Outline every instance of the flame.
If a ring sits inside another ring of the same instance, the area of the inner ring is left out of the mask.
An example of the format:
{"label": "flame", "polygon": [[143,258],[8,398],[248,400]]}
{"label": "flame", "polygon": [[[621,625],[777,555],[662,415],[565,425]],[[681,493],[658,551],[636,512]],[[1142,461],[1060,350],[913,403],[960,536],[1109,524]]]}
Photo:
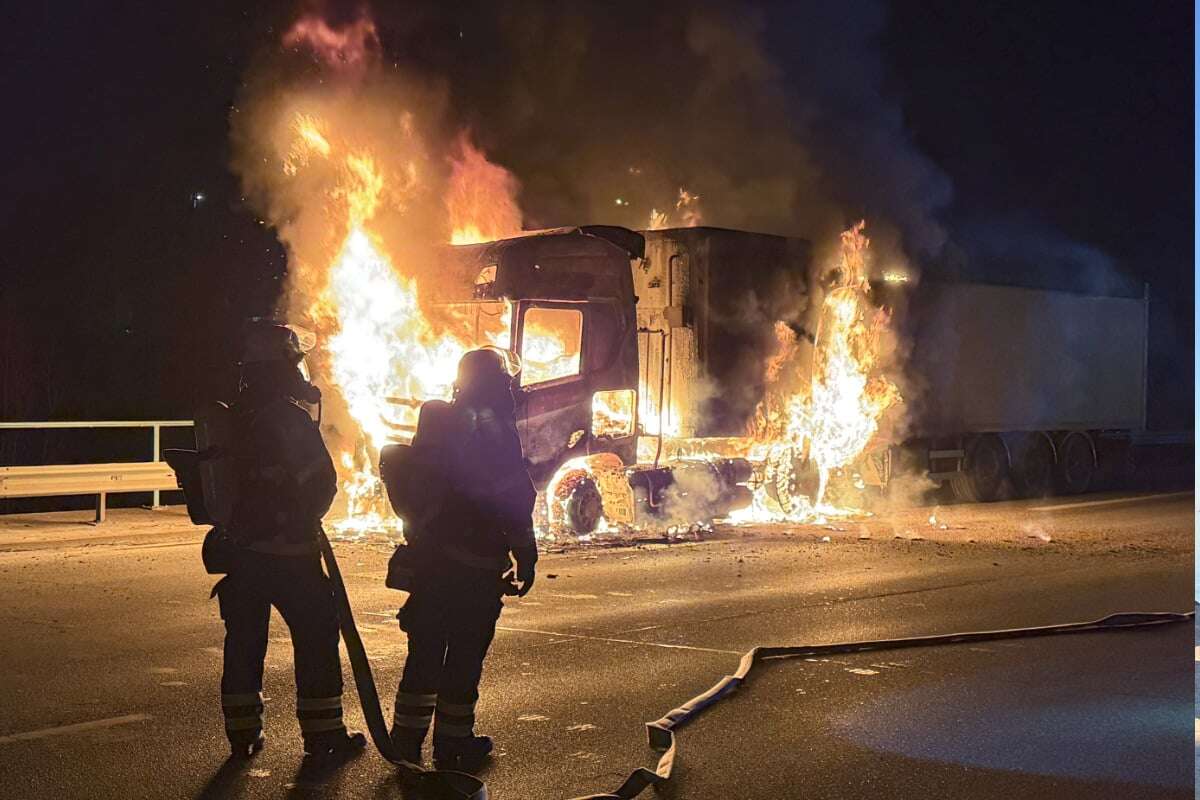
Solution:
{"label": "flame", "polygon": [[826,294],[821,311],[808,391],[785,394],[786,365],[794,360],[797,349],[796,337],[785,324],[775,326],[781,347],[767,365],[768,393],[756,411],[752,429],[765,463],[771,466],[778,480],[792,480],[796,461],[815,464],[817,483],[807,501],[786,509],[770,498],[768,481],[759,486],[754,504],[737,518],[743,522],[782,518],[797,521],[854,513],[854,509],[837,508],[824,501],[832,472],[850,466],[869,446],[886,411],[902,399],[897,387],[878,371],[880,340],[890,321],[888,313],[871,305],[866,266],[869,244],[863,221],[843,233],[840,266],[836,283]]}
{"label": "flame", "polygon": [[293,121],[292,127],[295,137],[284,161],[283,167],[285,175],[294,176],[315,156],[328,158],[331,152],[331,146],[320,129],[318,121],[313,116],[306,114],[298,114]]}
{"label": "flame", "polygon": [[418,405],[427,398],[449,398],[458,358],[470,348],[487,342],[507,346],[509,322],[507,313],[499,316],[483,342],[475,341],[464,331],[448,332],[435,325],[422,313],[416,281],[397,272],[371,222],[382,204],[386,187],[385,176],[370,152],[341,146],[323,132],[321,121],[310,115],[298,114],[293,122],[294,139],[283,163],[284,174],[294,174],[313,158],[340,159],[339,183],[331,192],[334,231],[342,220],[346,235],[329,266],[323,288],[311,298],[308,313],[328,334],[321,344],[327,365],[326,379],[338,391],[361,435],[352,450],[340,454],[341,490],[347,504],[347,519],[333,525],[339,531],[395,526],[393,520],[380,501],[382,496],[376,465],[379,450],[390,441],[412,437]]}
{"label": "flame", "polygon": [[618,437],[631,435],[634,431],[636,393],[632,390],[608,390],[595,392],[592,398],[592,435],[596,437]]}
{"label": "flame", "polygon": [[488,161],[482,152],[473,145],[468,134],[464,132],[457,139],[457,153],[450,158],[451,170],[449,187],[445,200],[452,230],[451,243],[457,245],[478,243],[520,234],[521,229],[521,213],[515,199],[518,187],[515,177],[506,169]]}
{"label": "flame", "polygon": [[326,65],[334,69],[358,72],[366,68],[378,55],[380,44],[375,23],[363,12],[359,17],[339,28],[334,28],[318,14],[308,14],[299,18],[283,37],[282,42],[285,47],[297,49],[306,48]]}
{"label": "flame", "polygon": [[701,197],[681,187],[676,202],[674,215],[669,211],[659,211],[656,207],[651,210],[647,229],[656,230],[674,227],[695,227],[701,225],[703,220],[703,216],[699,203]]}
{"label": "flame", "polygon": [[[331,525],[340,534],[398,528],[398,522],[385,507],[377,466],[379,450],[390,442],[411,440],[422,401],[450,397],[458,361],[466,351],[485,344],[510,347],[511,308],[507,302],[477,303],[423,309],[416,280],[396,268],[374,219],[384,203],[403,197],[417,185],[420,177],[413,163],[387,174],[369,149],[336,138],[327,122],[310,113],[297,113],[292,120],[281,166],[285,176],[294,177],[317,159],[335,165],[336,184],[328,190],[329,231],[345,233],[331,260],[308,285],[307,316],[323,334],[319,344],[323,369],[319,379],[337,392],[357,430],[349,438],[353,443],[336,457],[347,515]],[[509,172],[487,161],[465,136],[460,138],[445,202],[458,242],[471,236],[491,238],[518,233],[521,215],[513,199],[516,185]],[[533,383],[577,373],[580,365],[581,323],[577,312],[532,310],[526,315],[523,382]]]}

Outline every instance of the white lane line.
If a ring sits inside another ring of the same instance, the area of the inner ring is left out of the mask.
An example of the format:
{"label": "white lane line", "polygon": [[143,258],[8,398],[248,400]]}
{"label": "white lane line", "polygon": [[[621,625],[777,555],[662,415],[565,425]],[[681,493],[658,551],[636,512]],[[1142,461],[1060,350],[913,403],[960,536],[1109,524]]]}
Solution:
{"label": "white lane line", "polygon": [[1189,491],[1166,493],[1094,501],[1090,501],[1034,507],[1028,510],[1035,512],[1051,512],[1055,511],[1127,503],[1131,503],[1162,499],[1190,496],[1195,493]]}
{"label": "white lane line", "polygon": [[614,643],[631,644],[664,648],[737,655],[742,656],[743,652],[737,651],[673,644],[604,637],[600,637],[547,631],[497,626],[497,630],[537,634],[547,636]]}
{"label": "white lane line", "polygon": [[1200,662],[1200,646],[1196,646],[1195,649],[1195,660],[1196,662]]}
{"label": "white lane line", "polygon": [[152,716],[144,714],[127,715],[72,724],[7,735],[0,737],[0,744],[6,744],[21,741],[33,740],[111,727],[150,720]]}

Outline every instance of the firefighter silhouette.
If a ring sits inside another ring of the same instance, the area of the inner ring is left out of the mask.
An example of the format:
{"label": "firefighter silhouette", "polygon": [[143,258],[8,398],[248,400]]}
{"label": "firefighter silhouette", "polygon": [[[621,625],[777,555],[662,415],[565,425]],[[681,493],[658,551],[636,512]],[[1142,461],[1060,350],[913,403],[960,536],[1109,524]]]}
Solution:
{"label": "firefighter silhouette", "polygon": [[339,629],[330,583],[321,567],[318,546],[320,522],[336,494],[336,472],[316,424],[300,402],[319,403],[320,392],[307,382],[299,369],[305,349],[295,329],[282,325],[259,321],[249,327],[242,358],[239,392],[230,412],[233,501],[229,523],[221,532],[220,555],[226,574],[214,588],[226,630],[221,691],[226,731],[234,756],[251,756],[264,745],[262,681],[271,606],[277,609],[290,629],[294,651],[297,714],[306,753],[315,757],[355,751],[366,744],[362,733],[348,734],[342,719],[342,675],[338,648]]}
{"label": "firefighter silhouette", "polygon": [[535,492],[527,472],[515,423],[512,379],[520,367],[515,355],[495,347],[468,352],[460,361],[452,402],[430,401],[422,406],[412,447],[425,471],[423,485],[431,486],[429,506],[405,529],[414,565],[410,596],[399,614],[400,626],[408,635],[408,652],[396,700],[391,739],[400,756],[420,764],[422,746],[432,722],[434,763],[442,769],[476,770],[492,749],[492,739],[474,734],[475,710],[483,664],[494,635],[503,593],[523,595],[533,586],[537,556],[532,521]]}

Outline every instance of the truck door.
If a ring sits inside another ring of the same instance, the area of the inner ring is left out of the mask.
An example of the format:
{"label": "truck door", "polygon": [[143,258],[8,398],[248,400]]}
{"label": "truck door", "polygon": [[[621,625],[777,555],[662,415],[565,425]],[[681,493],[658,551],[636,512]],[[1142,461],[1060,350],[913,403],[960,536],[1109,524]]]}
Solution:
{"label": "truck door", "polygon": [[545,301],[520,301],[517,305],[517,350],[523,362],[518,403],[518,425],[531,478],[538,487],[543,486],[563,461],[586,453],[591,412],[590,403],[591,394],[587,385],[584,342],[585,303]]}

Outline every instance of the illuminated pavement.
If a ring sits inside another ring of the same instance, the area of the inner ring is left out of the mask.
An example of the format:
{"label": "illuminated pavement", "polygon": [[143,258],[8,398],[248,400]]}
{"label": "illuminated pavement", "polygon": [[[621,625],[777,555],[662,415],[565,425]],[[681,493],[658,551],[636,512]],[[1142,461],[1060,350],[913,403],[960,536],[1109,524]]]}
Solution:
{"label": "illuminated pavement", "polygon": [[[931,527],[928,508],[854,523],[743,533],[697,544],[580,551],[544,557],[534,594],[506,608],[485,677],[480,725],[497,738],[500,752],[485,775],[493,798],[563,798],[615,788],[633,767],[655,763],[642,726],[734,669],[739,653],[757,644],[813,643],[1036,625],[1096,618],[1121,610],[1192,609],[1192,497],[1175,495],[1136,500],[1108,495],[1065,501],[946,508]],[[1095,634],[773,662],[733,696],[681,731],[675,786],[666,796],[678,798],[1192,798],[1194,630],[1184,625],[1145,632]],[[221,628],[198,557],[198,534],[176,513],[114,512],[108,529],[63,524],[63,517],[0,519],[0,604],[5,642],[0,652],[0,798],[400,797],[392,768],[370,753],[328,776],[300,771],[288,634],[276,617],[267,669],[268,750],[244,768],[222,767],[225,748],[217,699]],[[337,549],[382,691],[389,704],[405,651],[392,617],[399,595],[381,587],[386,545],[340,543]]]}

